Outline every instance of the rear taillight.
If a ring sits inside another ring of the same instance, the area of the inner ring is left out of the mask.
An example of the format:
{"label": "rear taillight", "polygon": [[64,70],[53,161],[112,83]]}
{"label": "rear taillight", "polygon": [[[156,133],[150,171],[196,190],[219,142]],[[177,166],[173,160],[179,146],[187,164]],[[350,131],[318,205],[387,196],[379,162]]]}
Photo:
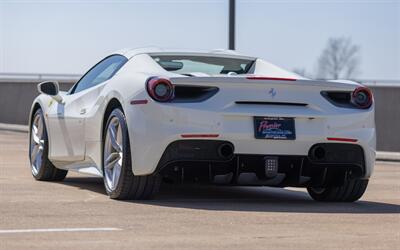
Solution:
{"label": "rear taillight", "polygon": [[366,109],[370,108],[373,102],[373,96],[371,90],[365,87],[358,87],[352,92],[351,101],[351,102],[359,108]]}
{"label": "rear taillight", "polygon": [[156,101],[161,102],[167,102],[171,101],[174,97],[174,87],[170,80],[169,80],[165,78],[155,77],[151,77],[147,82],[147,90],[151,98],[152,98]]}

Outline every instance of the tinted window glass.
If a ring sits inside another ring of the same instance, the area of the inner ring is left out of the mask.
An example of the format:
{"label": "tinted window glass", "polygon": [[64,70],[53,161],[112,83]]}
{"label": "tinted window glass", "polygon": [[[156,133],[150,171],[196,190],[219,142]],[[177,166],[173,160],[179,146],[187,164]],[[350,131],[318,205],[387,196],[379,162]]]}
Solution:
{"label": "tinted window glass", "polygon": [[97,85],[111,78],[124,64],[127,60],[127,58],[123,56],[119,55],[114,55],[104,59],[87,72],[79,81],[75,86],[71,93],[76,93],[86,89]]}
{"label": "tinted window glass", "polygon": [[152,57],[158,64],[166,70],[181,74],[189,74],[195,72],[199,72],[208,74],[212,75],[221,74],[227,74],[231,72],[238,74],[246,74],[249,70],[254,61],[254,60],[243,59],[239,58],[230,58],[207,56],[198,56],[176,55],[171,56],[169,55],[158,55]]}

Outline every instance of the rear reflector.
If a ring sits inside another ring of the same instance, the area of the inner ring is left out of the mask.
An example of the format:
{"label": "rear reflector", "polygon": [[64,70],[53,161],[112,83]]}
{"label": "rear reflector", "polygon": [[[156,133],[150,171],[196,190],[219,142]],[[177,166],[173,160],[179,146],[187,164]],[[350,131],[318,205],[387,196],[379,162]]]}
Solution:
{"label": "rear reflector", "polygon": [[129,103],[132,105],[145,104],[149,103],[148,102],[148,100],[133,100]]}
{"label": "rear reflector", "polygon": [[355,142],[359,141],[357,139],[345,138],[337,138],[329,137],[326,139],[330,141],[334,141],[349,142]]}
{"label": "rear reflector", "polygon": [[246,79],[253,80],[267,80],[284,81],[296,81],[296,79],[292,78],[286,78],[274,77],[270,77],[254,76],[248,76],[250,77],[246,77]]}
{"label": "rear reflector", "polygon": [[181,137],[184,138],[215,138],[219,136],[219,134],[182,134]]}

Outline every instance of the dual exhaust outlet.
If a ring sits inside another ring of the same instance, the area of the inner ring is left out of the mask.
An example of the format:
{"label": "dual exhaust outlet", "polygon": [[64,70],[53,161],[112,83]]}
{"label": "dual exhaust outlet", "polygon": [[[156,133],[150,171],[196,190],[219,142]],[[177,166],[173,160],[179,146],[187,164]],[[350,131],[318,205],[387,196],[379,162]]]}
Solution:
{"label": "dual exhaust outlet", "polygon": [[[234,146],[230,143],[221,143],[217,148],[217,153],[218,157],[222,160],[230,160],[233,158],[234,154]],[[311,148],[309,154],[309,158],[314,161],[323,161],[327,160],[327,151],[323,146],[319,145],[315,145],[315,146]]]}
{"label": "dual exhaust outlet", "polygon": [[[230,143],[221,143],[217,148],[217,154],[220,159],[225,160],[229,160],[233,158],[234,154],[234,146]],[[327,152],[325,148],[324,147],[320,145],[316,145],[310,149],[309,156],[310,159],[316,161],[322,161],[326,160],[327,156]]]}
{"label": "dual exhaust outlet", "polygon": [[[234,148],[232,144],[230,143],[221,143],[217,148],[217,156],[224,160],[229,160],[233,158],[234,154]],[[317,145],[313,147],[312,147],[309,154],[309,158],[312,160],[317,161],[322,161],[326,160],[327,155],[327,151],[326,150],[323,146]]]}
{"label": "dual exhaust outlet", "polygon": [[232,159],[234,155],[234,148],[232,144],[230,143],[221,143],[217,148],[217,153],[218,157],[225,161],[228,160]]}
{"label": "dual exhaust outlet", "polygon": [[312,160],[317,161],[324,161],[326,158],[326,153],[327,155],[325,148],[321,146],[317,145],[317,146],[312,147],[309,154],[309,158]]}
{"label": "dual exhaust outlet", "polygon": [[[234,148],[232,144],[230,143],[221,143],[217,148],[217,156],[223,160],[229,160],[233,158],[234,154]],[[314,161],[323,161],[327,160],[327,151],[324,147],[320,145],[316,145],[310,149],[309,156],[310,159]]]}

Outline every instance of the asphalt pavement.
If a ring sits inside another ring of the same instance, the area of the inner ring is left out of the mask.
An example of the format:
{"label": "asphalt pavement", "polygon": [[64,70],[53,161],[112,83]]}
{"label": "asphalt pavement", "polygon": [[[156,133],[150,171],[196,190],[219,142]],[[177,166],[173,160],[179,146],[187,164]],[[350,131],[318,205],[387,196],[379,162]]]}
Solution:
{"label": "asphalt pavement", "polygon": [[174,186],[164,184],[161,188],[161,194],[151,201],[114,201],[106,196],[101,179],[70,173],[64,181],[55,183],[35,181],[31,175],[28,162],[27,133],[0,131],[0,249],[196,249],[400,249],[400,163],[378,162],[368,188],[361,200],[354,203],[322,203],[314,202],[303,189],[290,188],[286,189],[255,187]]}

